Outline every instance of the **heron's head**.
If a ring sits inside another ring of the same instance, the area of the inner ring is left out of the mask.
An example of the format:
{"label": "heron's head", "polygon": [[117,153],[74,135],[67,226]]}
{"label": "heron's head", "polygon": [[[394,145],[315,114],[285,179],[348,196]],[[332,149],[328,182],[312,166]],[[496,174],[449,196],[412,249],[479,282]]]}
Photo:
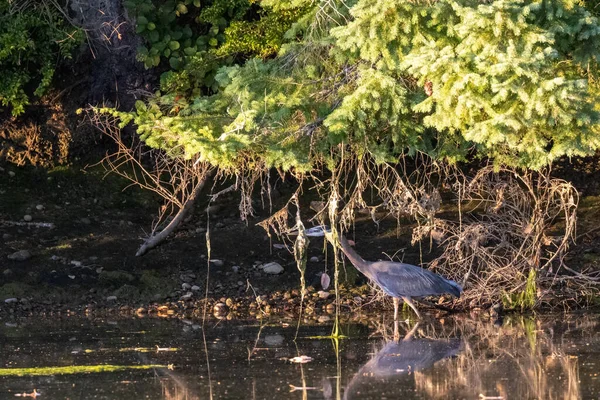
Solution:
{"label": "heron's head", "polygon": [[305,230],[305,235],[309,237],[329,237],[331,234],[331,228],[325,225],[321,225]]}

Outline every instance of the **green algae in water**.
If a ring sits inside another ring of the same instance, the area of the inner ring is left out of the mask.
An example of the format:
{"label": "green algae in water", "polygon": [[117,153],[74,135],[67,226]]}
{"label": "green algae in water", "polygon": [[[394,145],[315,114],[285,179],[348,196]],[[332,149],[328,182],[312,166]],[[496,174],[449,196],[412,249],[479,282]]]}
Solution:
{"label": "green algae in water", "polygon": [[157,368],[168,368],[164,365],[152,364],[150,365],[101,365],[79,366],[49,367],[19,368],[0,368],[0,377],[7,376],[31,376],[54,375],[79,374],[84,373],[91,373],[114,372],[129,370],[141,370]]}

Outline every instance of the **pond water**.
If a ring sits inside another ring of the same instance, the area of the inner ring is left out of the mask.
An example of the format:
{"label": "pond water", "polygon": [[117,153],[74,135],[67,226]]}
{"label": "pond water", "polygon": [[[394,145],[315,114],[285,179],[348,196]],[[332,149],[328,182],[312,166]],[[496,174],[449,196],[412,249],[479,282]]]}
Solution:
{"label": "pond water", "polygon": [[[40,399],[274,399],[455,399],[559,399],[598,398],[600,394],[600,316],[547,315],[539,317],[507,317],[502,321],[487,321],[458,316],[435,319],[429,316],[419,323],[399,324],[402,340],[394,342],[389,335],[393,327],[379,316],[371,318],[367,324],[344,323],[339,326],[346,338],[337,340],[324,338],[332,333],[332,325],[298,326],[292,321],[280,322],[274,320],[255,322],[209,320],[203,325],[179,320],[139,319],[108,320],[71,318],[55,319],[29,319],[0,321],[0,398],[39,394]],[[303,364],[288,361],[301,355],[313,360]]]}

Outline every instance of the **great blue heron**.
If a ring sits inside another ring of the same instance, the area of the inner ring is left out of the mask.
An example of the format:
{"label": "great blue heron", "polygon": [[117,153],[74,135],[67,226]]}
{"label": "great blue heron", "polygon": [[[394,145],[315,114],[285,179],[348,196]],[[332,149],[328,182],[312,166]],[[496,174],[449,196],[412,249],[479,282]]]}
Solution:
{"label": "great blue heron", "polygon": [[[366,261],[352,248],[344,236],[340,235],[339,240],[342,251],[356,268],[374,282],[387,294],[393,298],[394,306],[394,321],[397,321],[399,300],[401,297],[414,311],[418,318],[422,318],[411,297],[421,297],[448,294],[459,297],[462,291],[462,287],[454,281],[446,279],[437,274],[414,265],[404,263],[388,261],[378,261],[374,262]],[[305,231],[306,236],[313,237],[326,237],[333,245],[333,240],[330,229],[325,226],[318,226]]]}

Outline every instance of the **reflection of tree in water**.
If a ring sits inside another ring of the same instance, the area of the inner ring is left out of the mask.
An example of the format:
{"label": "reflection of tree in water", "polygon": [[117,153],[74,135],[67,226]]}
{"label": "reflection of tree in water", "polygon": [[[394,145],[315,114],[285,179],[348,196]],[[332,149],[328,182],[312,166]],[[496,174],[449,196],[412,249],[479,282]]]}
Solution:
{"label": "reflection of tree in water", "polygon": [[399,393],[404,390],[408,396],[415,391],[419,396],[434,399],[491,397],[502,398],[576,399],[582,398],[578,357],[567,354],[570,335],[580,336],[596,330],[597,323],[584,322],[580,319],[576,322],[549,320],[544,321],[520,317],[514,320],[507,320],[501,327],[479,320],[458,319],[444,325],[435,320],[421,325],[408,340],[397,342],[388,342],[353,376],[344,393],[344,399],[371,397],[379,392]]}
{"label": "reflection of tree in water", "polygon": [[457,357],[455,361],[434,370],[415,373],[415,382],[417,390],[426,394],[430,398],[441,398],[464,397],[465,392],[471,392],[472,396],[514,398],[565,399],[577,399],[581,397],[579,381],[578,358],[565,354],[558,337],[553,337],[554,331],[539,320],[520,318],[519,320],[506,323],[500,328],[492,324],[467,320],[460,324],[468,344],[464,352]]}

